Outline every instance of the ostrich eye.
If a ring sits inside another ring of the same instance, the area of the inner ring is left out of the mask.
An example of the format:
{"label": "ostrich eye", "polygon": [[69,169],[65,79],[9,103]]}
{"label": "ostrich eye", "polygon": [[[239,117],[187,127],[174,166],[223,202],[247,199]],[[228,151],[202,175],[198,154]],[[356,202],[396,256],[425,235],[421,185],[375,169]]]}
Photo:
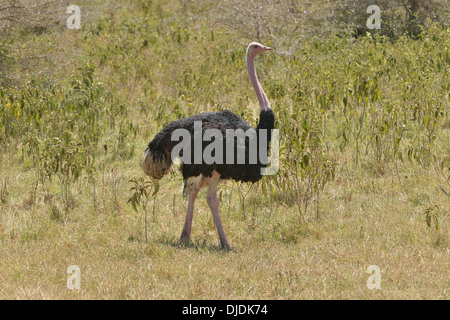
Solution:
{"label": "ostrich eye", "polygon": [[254,45],[253,48],[257,48],[257,45]]}

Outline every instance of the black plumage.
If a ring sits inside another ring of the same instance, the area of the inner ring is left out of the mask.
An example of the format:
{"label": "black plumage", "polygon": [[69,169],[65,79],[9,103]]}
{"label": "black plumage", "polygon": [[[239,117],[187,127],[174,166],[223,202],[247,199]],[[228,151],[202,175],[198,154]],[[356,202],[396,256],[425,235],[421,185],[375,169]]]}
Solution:
{"label": "black plumage", "polygon": [[[164,162],[163,170],[158,170],[152,174],[152,178],[159,179],[168,172],[172,163],[171,154],[173,147],[181,142],[178,140],[172,141],[172,135],[175,130],[180,129],[185,129],[194,137],[194,124],[196,120],[202,123],[202,137],[207,129],[218,129],[222,134],[224,147],[223,152],[224,157],[221,163],[206,164],[202,156],[202,163],[194,163],[194,139],[191,139],[191,159],[190,164],[183,163],[181,169],[184,179],[201,175],[209,178],[214,170],[221,174],[221,179],[231,179],[236,181],[249,182],[255,182],[261,179],[261,169],[267,166],[267,161],[260,162],[267,159],[262,159],[258,155],[257,163],[254,164],[250,163],[249,154],[249,138],[247,137],[245,143],[245,164],[237,164],[237,156],[239,151],[244,151],[237,147],[237,139],[235,139],[234,150],[234,159],[233,164],[227,164],[226,153],[226,145],[227,129],[241,129],[245,132],[252,128],[246,121],[228,110],[223,111],[203,113],[174,121],[166,126],[155,137],[148,145],[146,152],[150,151],[152,156],[153,162]],[[274,112],[270,109],[261,110],[259,123],[255,130],[257,140],[251,143],[256,143],[258,154],[260,154],[259,146],[260,130],[266,130],[267,134],[265,149],[261,154],[268,156],[270,144],[272,129],[274,129]],[[214,141],[202,141],[203,149]]]}

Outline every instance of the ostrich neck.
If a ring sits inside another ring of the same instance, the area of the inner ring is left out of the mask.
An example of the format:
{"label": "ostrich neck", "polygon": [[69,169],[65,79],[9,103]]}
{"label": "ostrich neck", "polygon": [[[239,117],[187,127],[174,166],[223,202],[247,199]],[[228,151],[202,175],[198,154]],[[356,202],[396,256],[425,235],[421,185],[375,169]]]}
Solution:
{"label": "ostrich neck", "polygon": [[254,64],[255,57],[251,57],[247,56],[247,69],[249,76],[251,82],[253,86],[257,96],[259,103],[261,112],[263,110],[270,109],[270,104],[264,91],[261,86],[259,82],[256,74],[255,63]]}

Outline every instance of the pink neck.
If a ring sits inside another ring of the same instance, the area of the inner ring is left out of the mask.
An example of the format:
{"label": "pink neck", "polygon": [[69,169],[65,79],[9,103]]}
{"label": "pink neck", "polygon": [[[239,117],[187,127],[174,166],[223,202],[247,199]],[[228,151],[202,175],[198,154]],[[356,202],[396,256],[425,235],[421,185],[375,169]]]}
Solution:
{"label": "pink neck", "polygon": [[251,56],[247,55],[247,68],[250,80],[253,86],[259,101],[260,109],[261,110],[270,109],[270,104],[265,93],[262,88],[258,80],[256,73],[255,65],[254,62],[255,56]]}

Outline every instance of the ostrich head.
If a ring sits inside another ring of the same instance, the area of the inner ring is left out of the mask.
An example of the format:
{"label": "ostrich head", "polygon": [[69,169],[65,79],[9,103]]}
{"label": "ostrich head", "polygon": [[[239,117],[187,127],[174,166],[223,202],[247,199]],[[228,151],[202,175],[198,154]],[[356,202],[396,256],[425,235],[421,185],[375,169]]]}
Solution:
{"label": "ostrich head", "polygon": [[253,58],[257,55],[261,53],[272,49],[257,42],[252,42],[248,45],[247,50],[247,57],[249,57]]}

